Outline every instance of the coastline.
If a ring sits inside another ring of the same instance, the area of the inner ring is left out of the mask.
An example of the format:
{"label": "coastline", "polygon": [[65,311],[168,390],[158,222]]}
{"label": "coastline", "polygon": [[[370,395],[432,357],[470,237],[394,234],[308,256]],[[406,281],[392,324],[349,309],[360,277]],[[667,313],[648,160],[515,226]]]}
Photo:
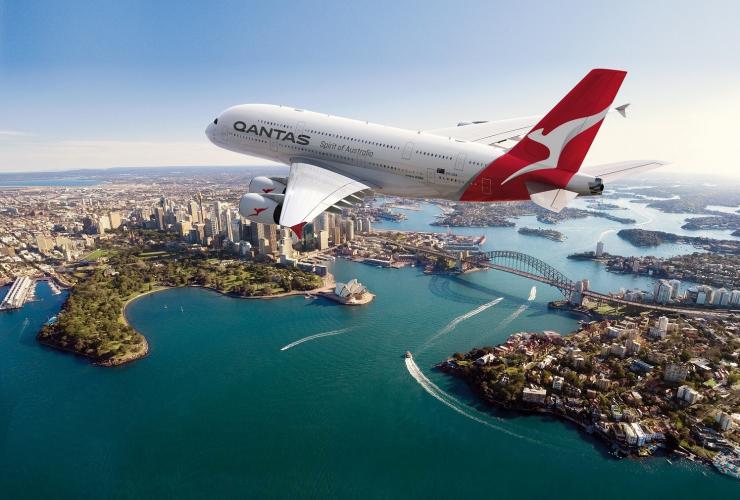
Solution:
{"label": "coastline", "polygon": [[[119,358],[112,358],[103,362],[98,362],[92,363],[97,366],[110,367],[118,366],[135,361],[144,357],[149,354],[149,345],[146,337],[133,327],[126,316],[127,309],[130,304],[143,297],[152,294],[175,288],[199,288],[212,291],[226,297],[242,299],[270,299],[309,294],[315,294],[320,297],[320,292],[333,288],[333,285],[326,285],[327,281],[334,282],[333,276],[329,274],[322,287],[320,287],[305,291],[296,291],[298,290],[265,296],[254,296],[250,297],[240,296],[229,292],[225,292],[211,287],[206,287],[198,285],[184,285],[179,287],[165,286],[160,286],[136,295],[128,299],[122,307],[120,320],[125,324],[141,335],[143,339],[141,350]],[[59,349],[80,354],[73,350],[59,347]],[[57,346],[52,345],[41,342],[56,348]]]}

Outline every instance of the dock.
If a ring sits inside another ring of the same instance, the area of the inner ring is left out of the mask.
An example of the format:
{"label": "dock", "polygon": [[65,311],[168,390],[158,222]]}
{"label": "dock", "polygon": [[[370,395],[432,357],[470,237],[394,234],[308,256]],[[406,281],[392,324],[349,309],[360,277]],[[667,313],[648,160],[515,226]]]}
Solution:
{"label": "dock", "polygon": [[25,276],[16,279],[6,296],[0,304],[0,311],[7,310],[20,309],[33,294],[35,286],[35,280]]}

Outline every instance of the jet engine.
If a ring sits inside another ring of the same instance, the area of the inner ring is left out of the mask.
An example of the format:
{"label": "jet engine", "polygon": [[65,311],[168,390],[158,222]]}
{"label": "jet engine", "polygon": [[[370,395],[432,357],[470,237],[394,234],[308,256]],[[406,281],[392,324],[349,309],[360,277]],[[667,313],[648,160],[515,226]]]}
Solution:
{"label": "jet engine", "polygon": [[239,205],[239,211],[241,215],[251,221],[266,224],[278,224],[282,207],[282,201],[283,195],[263,195],[255,193],[249,193],[242,196]]}
{"label": "jet engine", "polygon": [[253,178],[250,182],[249,187],[249,193],[272,194],[284,194],[287,186],[287,178],[258,176]]}

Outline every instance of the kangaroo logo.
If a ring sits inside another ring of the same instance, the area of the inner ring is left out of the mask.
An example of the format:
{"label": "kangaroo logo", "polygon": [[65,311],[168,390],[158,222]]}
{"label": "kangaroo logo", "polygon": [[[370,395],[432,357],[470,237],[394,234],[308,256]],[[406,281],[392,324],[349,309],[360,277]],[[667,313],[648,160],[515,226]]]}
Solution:
{"label": "kangaroo logo", "polygon": [[254,208],[254,213],[248,215],[251,217],[257,217],[263,212],[267,210],[266,206],[265,208]]}
{"label": "kangaroo logo", "polygon": [[273,189],[275,188],[264,188],[262,189],[263,193],[268,194],[275,190]]}
{"label": "kangaroo logo", "polygon": [[507,177],[501,184],[502,185],[517,177],[529,172],[548,169],[557,169],[561,153],[566,146],[572,139],[601,121],[606,115],[609,109],[608,105],[603,111],[591,116],[579,118],[563,123],[546,134],[543,133],[544,128],[540,128],[529,133],[526,137],[536,142],[545,146],[548,150],[548,156],[544,159],[526,166]]}

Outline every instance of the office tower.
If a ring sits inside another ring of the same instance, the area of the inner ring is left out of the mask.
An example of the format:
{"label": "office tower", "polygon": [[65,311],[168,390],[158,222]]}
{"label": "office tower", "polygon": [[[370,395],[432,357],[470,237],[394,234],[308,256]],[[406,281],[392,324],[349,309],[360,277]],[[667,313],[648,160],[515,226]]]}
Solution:
{"label": "office tower", "polygon": [[604,245],[603,241],[598,241],[596,247],[596,257],[600,257],[603,255],[604,251]]}
{"label": "office tower", "polygon": [[116,211],[111,211],[108,215],[110,220],[110,224],[112,229],[117,229],[121,226],[122,220],[120,212]]}
{"label": "office tower", "polygon": [[204,221],[201,218],[201,209],[199,204],[195,201],[190,201],[188,205],[188,213],[190,214],[192,222],[195,223]]}
{"label": "office tower", "polygon": [[329,234],[328,230],[321,230],[320,232],[319,230],[318,245],[318,249],[320,250],[324,250],[328,248],[329,248]]}
{"label": "office tower", "polygon": [[350,241],[354,239],[355,228],[355,224],[353,220],[349,219],[343,221],[343,233],[346,241]]}

